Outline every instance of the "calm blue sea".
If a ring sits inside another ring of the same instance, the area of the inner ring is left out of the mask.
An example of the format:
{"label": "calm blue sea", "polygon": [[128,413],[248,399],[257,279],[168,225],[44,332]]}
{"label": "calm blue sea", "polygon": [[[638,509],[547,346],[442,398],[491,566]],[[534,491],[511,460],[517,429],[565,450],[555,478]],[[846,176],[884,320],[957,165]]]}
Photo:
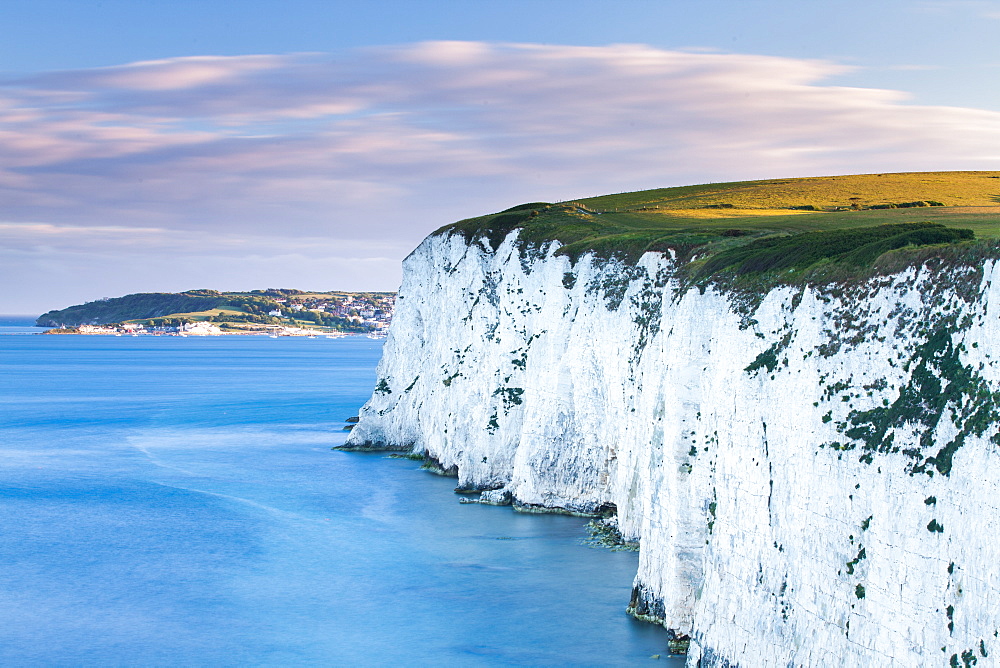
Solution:
{"label": "calm blue sea", "polygon": [[664,630],[632,620],[625,613],[637,556],[582,546],[584,520],[569,517],[519,515],[509,509],[458,504],[453,481],[419,471],[415,462],[329,450],[344,441],[344,418],[356,414],[372,388],[381,342],[365,339],[36,336],[16,333],[36,331],[7,320],[0,331],[0,666],[592,665],[662,664],[649,656],[666,652]]}

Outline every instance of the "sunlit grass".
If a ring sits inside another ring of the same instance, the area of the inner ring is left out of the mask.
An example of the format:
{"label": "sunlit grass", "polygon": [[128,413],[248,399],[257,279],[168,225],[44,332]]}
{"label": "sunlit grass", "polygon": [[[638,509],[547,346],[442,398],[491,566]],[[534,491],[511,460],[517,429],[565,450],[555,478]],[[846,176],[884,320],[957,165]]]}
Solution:
{"label": "sunlit grass", "polygon": [[995,206],[1000,200],[1000,172],[971,171],[967,172],[928,172],[852,175],[709,184],[624,193],[577,200],[588,208],[602,211],[651,207],[687,209],[716,205],[730,205],[741,209],[813,206],[822,209],[934,200],[948,206]]}
{"label": "sunlit grass", "polygon": [[701,220],[720,219],[749,218],[773,216],[808,215],[812,212],[787,209],[728,209],[704,208],[702,209],[668,209],[648,212],[649,214],[662,216],[666,218],[675,218]]}
{"label": "sunlit grass", "polygon": [[[848,230],[856,236],[858,229],[890,224],[934,223],[945,228],[971,230],[978,240],[1000,239],[1000,172],[931,172],[820,177],[684,186],[587,198],[555,204],[539,203],[520,205],[496,214],[461,221],[438,231],[485,239],[494,249],[511,231],[518,230],[521,242],[538,248],[554,240],[563,244],[558,252],[574,260],[587,253],[634,262],[646,251],[675,252],[682,260],[697,256],[700,263],[713,256],[770,237]],[[916,235],[907,247],[976,244],[975,248],[988,248],[964,233],[949,236],[949,243],[930,242]],[[842,237],[835,235],[814,237],[807,234],[802,240],[812,246]],[[888,251],[898,258],[908,251],[894,247]],[[876,258],[865,257],[865,264],[873,265]],[[841,262],[832,256],[823,262]]]}

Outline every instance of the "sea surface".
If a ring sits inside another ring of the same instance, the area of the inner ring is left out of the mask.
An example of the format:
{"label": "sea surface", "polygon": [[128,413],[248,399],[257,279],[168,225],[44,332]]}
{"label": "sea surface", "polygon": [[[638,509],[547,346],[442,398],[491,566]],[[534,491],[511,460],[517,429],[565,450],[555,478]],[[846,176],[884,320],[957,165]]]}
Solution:
{"label": "sea surface", "polygon": [[0,330],[0,666],[317,666],[680,665],[679,659],[666,659],[666,632],[625,615],[637,554],[584,546],[585,520],[570,517],[522,515],[505,508],[458,504],[453,481],[419,470],[416,462],[329,449],[345,440],[344,419],[356,414],[372,389],[382,342],[361,338],[31,336],[30,322],[5,319]]}

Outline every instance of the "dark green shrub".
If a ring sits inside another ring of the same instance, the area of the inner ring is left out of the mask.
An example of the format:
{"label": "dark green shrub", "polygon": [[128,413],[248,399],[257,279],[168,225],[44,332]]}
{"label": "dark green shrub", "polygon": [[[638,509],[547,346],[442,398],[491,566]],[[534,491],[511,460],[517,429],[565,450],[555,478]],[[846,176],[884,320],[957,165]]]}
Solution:
{"label": "dark green shrub", "polygon": [[728,272],[736,275],[805,269],[823,261],[834,261],[860,267],[869,265],[882,253],[909,245],[925,245],[971,239],[975,236],[971,230],[948,228],[939,224],[926,222],[922,223],[908,223],[804,233],[790,236],[772,237],[756,240],[745,245],[723,251],[708,259],[698,273],[702,279],[720,272]]}

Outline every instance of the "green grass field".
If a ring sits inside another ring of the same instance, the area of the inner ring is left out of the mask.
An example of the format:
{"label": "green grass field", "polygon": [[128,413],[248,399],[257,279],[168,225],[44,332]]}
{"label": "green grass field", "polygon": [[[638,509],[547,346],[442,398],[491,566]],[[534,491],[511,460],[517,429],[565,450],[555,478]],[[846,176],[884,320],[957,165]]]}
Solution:
{"label": "green grass field", "polygon": [[[167,317],[174,318],[181,318],[195,322],[208,320],[213,317],[229,315],[242,315],[246,313],[242,310],[231,308],[215,308],[209,310],[169,314]],[[138,322],[142,319],[136,319],[135,322]]]}
{"label": "green grass field", "polygon": [[[457,233],[469,238],[484,238],[495,248],[509,232],[518,229],[521,242],[538,247],[554,240],[564,244],[559,251],[574,260],[589,252],[634,263],[645,251],[675,252],[683,259],[699,258],[689,266],[702,278],[715,274],[765,273],[772,270],[767,263],[753,261],[754,249],[773,254],[760,245],[762,240],[782,236],[800,237],[798,242],[782,242],[782,248],[801,260],[781,268],[799,278],[816,267],[848,263],[855,272],[876,266],[882,254],[890,254],[896,265],[909,249],[924,249],[913,257],[926,257],[928,247],[974,246],[981,249],[1000,237],[1000,173],[975,171],[853,175],[697,185],[600,196],[553,204],[537,203],[521,205],[496,214],[465,220],[443,228],[438,233]],[[902,237],[882,231],[877,245],[859,229],[892,224]],[[907,226],[914,223],[934,223],[933,229],[970,230],[972,234],[915,232]],[[745,245],[740,263],[711,262],[711,256],[728,254]]]}

